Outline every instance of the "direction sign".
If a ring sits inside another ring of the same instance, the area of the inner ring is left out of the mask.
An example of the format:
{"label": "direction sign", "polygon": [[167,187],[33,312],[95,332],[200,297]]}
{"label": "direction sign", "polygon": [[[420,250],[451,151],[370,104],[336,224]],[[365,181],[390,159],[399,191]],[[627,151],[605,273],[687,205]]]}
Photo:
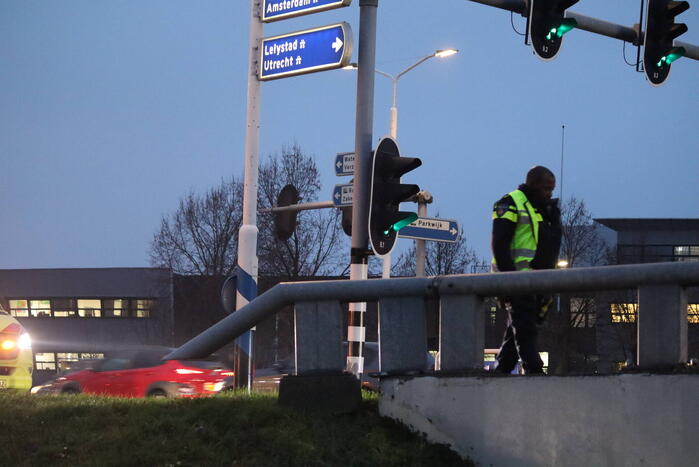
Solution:
{"label": "direction sign", "polygon": [[354,170],[355,152],[347,152],[345,153],[337,153],[335,160],[335,171],[337,176],[345,176],[354,174]]}
{"label": "direction sign", "polygon": [[263,0],[262,22],[270,22],[337,8],[349,6],[352,0]]}
{"label": "direction sign", "polygon": [[258,79],[267,80],[287,77],[302,74],[339,68],[345,66],[349,63],[352,52],[352,37],[350,24],[343,22],[337,24],[275,36],[263,39],[260,54]]}
{"label": "direction sign", "polygon": [[458,236],[459,228],[458,222],[454,220],[420,217],[413,222],[399,230],[398,237],[407,238],[447,242],[455,242]]}
{"label": "direction sign", "polygon": [[335,185],[333,192],[333,201],[336,207],[351,206],[353,202],[353,184],[341,184]]}

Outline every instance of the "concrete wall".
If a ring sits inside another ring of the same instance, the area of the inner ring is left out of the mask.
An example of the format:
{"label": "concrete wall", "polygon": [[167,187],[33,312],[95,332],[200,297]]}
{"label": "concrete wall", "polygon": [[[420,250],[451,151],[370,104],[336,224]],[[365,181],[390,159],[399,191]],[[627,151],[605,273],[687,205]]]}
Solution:
{"label": "concrete wall", "polygon": [[426,434],[431,441],[448,444],[464,457],[469,457],[480,465],[515,466],[696,466],[699,458],[699,375],[663,375],[627,374],[625,375],[574,377],[448,377],[382,378],[379,405],[380,414],[399,420],[415,430]]}

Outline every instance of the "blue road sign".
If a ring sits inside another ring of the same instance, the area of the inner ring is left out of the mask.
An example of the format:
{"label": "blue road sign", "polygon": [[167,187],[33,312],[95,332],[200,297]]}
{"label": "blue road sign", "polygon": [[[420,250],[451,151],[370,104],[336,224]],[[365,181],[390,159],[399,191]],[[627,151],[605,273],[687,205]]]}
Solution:
{"label": "blue road sign", "polygon": [[399,230],[398,236],[404,238],[410,238],[415,239],[448,242],[455,242],[459,232],[459,226],[456,220],[421,217],[409,225]]}
{"label": "blue road sign", "polygon": [[349,63],[352,52],[352,37],[350,25],[345,22],[336,24],[262,39],[260,63],[258,78],[262,80],[267,80],[287,77],[302,74],[339,68],[345,66]]}
{"label": "blue road sign", "polygon": [[335,172],[337,176],[345,176],[354,174],[354,170],[355,152],[348,152],[346,153],[337,153],[335,160]]}
{"label": "blue road sign", "polygon": [[270,22],[332,9],[349,6],[352,0],[263,0],[262,22]]}
{"label": "blue road sign", "polygon": [[335,206],[339,207],[348,206],[352,206],[353,200],[353,184],[339,184],[335,186],[333,192],[333,201]]}

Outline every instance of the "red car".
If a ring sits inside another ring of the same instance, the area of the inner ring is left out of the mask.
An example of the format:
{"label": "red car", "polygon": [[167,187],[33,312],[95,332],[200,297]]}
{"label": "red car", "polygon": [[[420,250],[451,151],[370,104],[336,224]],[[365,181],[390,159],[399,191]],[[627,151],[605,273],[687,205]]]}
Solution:
{"label": "red car", "polygon": [[135,352],[131,355],[96,360],[90,367],[58,377],[44,385],[33,388],[32,393],[48,393],[71,394],[83,393],[127,397],[193,397],[217,394],[223,387],[225,378],[232,376],[233,372],[223,368],[220,363],[208,361],[170,360],[161,359],[170,351],[158,351],[148,350]]}

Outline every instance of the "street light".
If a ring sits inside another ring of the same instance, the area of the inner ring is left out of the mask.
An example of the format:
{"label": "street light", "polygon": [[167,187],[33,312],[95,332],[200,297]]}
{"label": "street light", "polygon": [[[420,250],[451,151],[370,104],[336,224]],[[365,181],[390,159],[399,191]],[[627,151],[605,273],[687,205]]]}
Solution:
{"label": "street light", "polygon": [[[389,134],[393,139],[397,141],[397,121],[398,117],[397,104],[397,88],[398,80],[404,75],[426,61],[434,57],[443,58],[456,54],[459,50],[450,48],[437,50],[431,54],[425,56],[399,73],[394,75],[375,69],[376,73],[389,78],[392,82],[392,105],[390,109]],[[421,277],[425,274],[424,266],[425,260],[425,240],[416,240],[416,276]],[[391,254],[384,256],[382,278],[390,278]],[[418,203],[418,216],[426,216],[426,204],[422,204]],[[343,69],[357,69],[357,64],[351,64]]]}

